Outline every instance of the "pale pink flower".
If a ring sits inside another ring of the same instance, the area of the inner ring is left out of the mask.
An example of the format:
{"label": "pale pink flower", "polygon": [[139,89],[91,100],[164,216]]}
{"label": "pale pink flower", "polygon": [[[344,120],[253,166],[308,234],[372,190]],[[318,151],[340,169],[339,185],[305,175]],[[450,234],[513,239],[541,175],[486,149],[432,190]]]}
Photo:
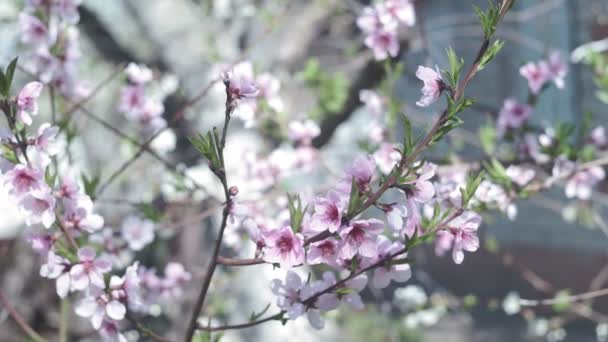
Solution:
{"label": "pale pink flower", "polygon": [[520,75],[527,79],[530,91],[534,94],[538,94],[547,81],[551,78],[551,72],[547,63],[543,61],[539,61],[538,63],[530,62],[524,65],[520,69]]}
{"label": "pale pink flower", "polygon": [[40,169],[21,164],[15,166],[5,174],[5,183],[10,189],[10,193],[19,196],[31,191],[40,189],[45,185],[44,180],[44,173]]}
{"label": "pale pink flower", "polygon": [[408,214],[406,219],[404,228],[402,231],[401,236],[405,235],[410,238],[417,234],[417,236],[421,236],[424,233],[422,225],[422,219],[419,206],[413,197],[407,199],[406,206]]}
{"label": "pale pink flower", "polygon": [[53,234],[46,232],[40,232],[26,231],[26,240],[30,245],[33,250],[37,253],[42,256],[47,256],[51,250],[54,245],[56,238]]}
{"label": "pale pink flower", "polygon": [[390,173],[401,158],[401,154],[396,148],[396,146],[390,143],[382,143],[378,149],[373,155],[376,164],[381,172],[386,175]]}
{"label": "pale pink flower", "polygon": [[295,234],[288,225],[283,227],[266,232],[264,237],[265,243],[265,247],[263,248],[264,260],[271,263],[279,263],[282,267],[289,268],[303,263],[305,255],[303,245],[303,237],[299,234]]}
{"label": "pale pink flower", "polygon": [[378,61],[387,59],[389,57],[397,57],[399,50],[399,43],[396,31],[385,28],[381,28],[371,32],[367,35],[364,41],[364,44],[373,51],[374,57]]}
{"label": "pale pink flower", "polygon": [[592,192],[592,188],[598,183],[605,178],[605,172],[603,168],[599,166],[592,166],[576,172],[572,177],[570,177],[566,183],[565,190],[566,197],[571,198],[578,198],[582,200],[586,200],[590,199]]}
{"label": "pale pink flower", "polygon": [[378,117],[384,114],[384,102],[381,96],[375,91],[367,89],[364,89],[359,92],[359,97],[360,101],[364,104],[366,108],[373,116]]}
{"label": "pale pink flower", "polygon": [[385,211],[386,216],[388,225],[393,231],[399,232],[403,230],[404,226],[404,221],[408,216],[408,210],[406,206],[399,204],[393,204],[388,207]]}
{"label": "pale pink flower", "polygon": [[55,140],[60,128],[56,126],[52,126],[48,123],[45,123],[40,126],[38,130],[38,134],[34,141],[34,145],[39,152],[44,153],[50,156],[56,155],[59,151],[58,147]]}
{"label": "pale pink flower", "polygon": [[358,27],[365,33],[369,34],[373,32],[387,27],[394,30],[396,28],[397,24],[391,16],[391,14],[386,11],[385,8],[376,6],[375,8],[369,7],[365,7],[356,22]]}
{"label": "pale pink flower", "polygon": [[550,53],[548,61],[548,68],[550,73],[550,77],[558,88],[561,89],[566,85],[564,80],[568,72],[568,66],[563,60],[559,51],[554,51]]}
{"label": "pale pink flower", "polygon": [[593,144],[599,149],[606,149],[608,146],[608,138],[606,137],[605,128],[602,126],[598,126],[591,130],[591,131],[587,140]]}
{"label": "pale pink flower", "polygon": [[155,235],[155,225],[153,221],[137,218],[139,217],[131,216],[124,220],[121,231],[123,239],[128,243],[130,249],[136,251],[140,251],[147,245],[154,241]]}
{"label": "pale pink flower", "polygon": [[127,338],[120,332],[118,324],[116,321],[108,320],[107,319],[103,321],[99,330],[99,334],[103,341],[112,342],[128,342]]}
{"label": "pale pink flower", "polygon": [[22,90],[21,90],[16,99],[17,105],[17,118],[24,124],[28,126],[32,124],[32,116],[36,116],[38,113],[38,105],[37,101],[41,94],[43,88],[43,84],[39,82],[31,82],[26,84]]}
{"label": "pale pink flower", "polygon": [[105,288],[104,274],[111,271],[111,262],[101,258],[96,258],[96,252],[92,247],[86,246],[78,249],[78,263],[72,266],[70,270],[71,284],[71,290],[84,290],[92,286],[99,288]]}
{"label": "pale pink flower", "polygon": [[302,145],[309,146],[312,144],[312,140],[320,134],[320,128],[316,123],[311,120],[307,120],[303,121],[293,121],[288,124],[288,135],[291,140],[297,142]]}
{"label": "pale pink flower", "polygon": [[[382,289],[387,287],[391,281],[400,282],[405,282],[411,278],[411,269],[409,264],[393,264],[395,265],[382,266],[375,269],[372,278],[372,283],[375,288]],[[376,260],[380,260],[391,257],[394,254],[400,251],[404,247],[401,243],[392,241],[381,235],[379,238],[377,256]],[[401,257],[406,258],[408,253],[403,253]]]}
{"label": "pale pink flower", "polygon": [[385,8],[388,13],[407,26],[414,26],[416,22],[415,10],[413,2],[410,0],[386,0],[383,4]]}
{"label": "pale pink flower", "polygon": [[338,187],[342,193],[350,193],[352,182],[354,180],[360,192],[366,192],[369,188],[374,175],[376,166],[372,156],[358,156],[353,163],[348,169],[345,176]]}
{"label": "pale pink flower", "polygon": [[142,304],[141,293],[141,279],[138,272],[139,262],[135,262],[126,268],[124,275],[120,277],[113,275],[110,279],[108,287],[112,298],[116,299],[123,303],[128,303],[130,308],[135,309],[141,309]]}
{"label": "pale pink flower", "polygon": [[137,84],[144,84],[149,82],[153,79],[153,75],[151,70],[147,66],[142,64],[137,64],[132,62],[127,65],[125,72],[130,82]]}
{"label": "pale pink flower", "polygon": [[441,255],[452,246],[452,258],[456,264],[461,264],[464,258],[464,251],[471,252],[476,252],[479,248],[479,239],[477,235],[477,230],[481,222],[481,217],[476,213],[469,211],[465,211],[465,212],[449,222],[447,229],[437,232],[436,252]]}
{"label": "pale pink flower", "polygon": [[93,213],[93,205],[92,201],[78,201],[76,202],[67,202],[71,205],[66,205],[64,216],[62,221],[65,228],[78,232],[78,234],[83,231],[90,233],[92,233],[100,229],[104,226],[104,220],[102,216]]}
{"label": "pale pink flower", "polygon": [[26,44],[37,46],[41,45],[48,46],[53,44],[56,38],[56,32],[52,32],[45,24],[36,17],[27,13],[21,12],[19,16],[19,20],[21,31],[21,41]]}
{"label": "pale pink flower", "polygon": [[192,275],[184,268],[183,264],[176,262],[170,262],[165,266],[164,273],[164,279],[162,279],[161,284],[164,290],[164,296],[171,298],[175,298],[181,296],[183,287],[186,283],[192,279]]}
{"label": "pale pink flower", "polygon": [[250,62],[242,62],[237,64],[229,71],[224,74],[224,79],[229,82],[229,89],[233,99],[240,99],[255,98],[259,93],[259,89],[254,77],[253,66]]}
{"label": "pale pink flower", "polygon": [[283,101],[279,95],[281,84],[279,79],[273,75],[269,73],[263,73],[256,77],[256,83],[258,87],[259,91],[258,97],[266,100],[267,103],[270,108],[277,112],[282,112],[284,109],[284,105]]}
{"label": "pale pink flower", "polygon": [[342,224],[342,218],[343,212],[346,208],[347,204],[347,199],[337,192],[333,191],[329,191],[325,197],[318,197],[314,203],[314,213],[312,216],[311,229],[314,231],[321,231],[328,230],[333,233],[337,231]]}
{"label": "pale pink flower", "polygon": [[435,189],[430,179],[435,176],[436,169],[436,165],[429,163],[425,163],[422,167],[417,170],[418,178],[412,181],[406,182],[407,189],[404,190],[408,198],[412,198],[416,201],[420,203],[425,203],[432,199],[435,195]]}
{"label": "pale pink flower", "polygon": [[498,130],[501,135],[504,134],[505,130],[511,128],[513,129],[522,127],[523,124],[527,121],[530,116],[532,112],[532,107],[526,104],[521,104],[517,102],[514,98],[510,98],[504,101],[503,106],[500,111],[497,121]]}
{"label": "pale pink flower", "polygon": [[41,223],[47,228],[49,228],[54,224],[56,219],[55,212],[56,201],[49,188],[47,187],[42,187],[42,188],[30,191],[21,199],[20,204],[22,208],[27,214],[25,220],[27,225],[31,225]]}
{"label": "pale pink flower", "polygon": [[118,110],[123,113],[131,115],[130,113],[139,111],[144,105],[146,101],[144,87],[139,84],[135,84],[124,87],[121,91],[121,95],[118,107]]}
{"label": "pale pink flower", "polygon": [[71,287],[71,281],[69,271],[71,266],[70,262],[66,259],[57,255],[52,251],[50,251],[47,256],[46,262],[40,267],[40,276],[51,279],[56,279],[56,290],[59,297],[64,298],[66,297]]}
{"label": "pale pink flower", "polygon": [[[345,282],[344,285],[340,286],[333,292],[328,293],[318,296],[315,306],[324,311],[329,311],[337,308],[340,302],[345,303],[353,309],[358,310],[364,309],[364,304],[359,293],[364,289],[368,282],[367,275],[362,274]],[[316,286],[317,288],[314,292],[305,294],[304,298],[308,298],[317,293],[337,283],[335,275],[331,272],[325,272],[323,275],[323,282]],[[338,296],[339,292],[347,293],[346,294]]]}
{"label": "pale pink flower", "polygon": [[337,240],[333,238],[326,238],[328,239],[311,243],[306,255],[307,259],[307,263],[312,265],[317,264],[326,264],[334,266],[338,264],[336,261],[338,256],[339,250],[339,244]]}
{"label": "pale pink flower", "polygon": [[369,219],[367,220],[356,220],[351,222],[350,225],[340,230],[339,234],[342,240],[342,245],[340,251],[340,255],[342,259],[350,259],[357,255],[370,258],[376,256],[377,250],[376,251],[377,238],[384,230],[384,222],[377,219]]}
{"label": "pale pink flower", "polygon": [[522,187],[529,183],[535,176],[535,171],[532,169],[518,166],[514,165],[510,165],[506,170],[506,174],[513,182]]}
{"label": "pale pink flower", "polygon": [[421,90],[422,94],[421,98],[416,104],[421,107],[426,107],[438,100],[442,93],[446,88],[446,86],[441,77],[439,70],[434,70],[430,68],[422,66],[418,66],[416,73],[416,77],[423,81],[424,84]]}
{"label": "pale pink flower", "polygon": [[304,314],[306,309],[301,298],[300,293],[304,286],[304,283],[298,274],[292,271],[287,271],[285,278],[285,282],[279,279],[274,279],[271,283],[271,290],[277,297],[277,306],[286,312],[286,318],[293,320]]}
{"label": "pale pink flower", "polygon": [[93,328],[97,330],[101,328],[103,321],[108,318],[115,321],[119,321],[125,318],[126,314],[126,306],[118,300],[99,289],[94,289],[89,295],[78,302],[75,308],[75,313],[79,316],[85,318],[89,318],[92,324]]}
{"label": "pale pink flower", "polygon": [[56,0],[52,2],[51,9],[53,14],[57,15],[60,19],[70,24],[75,24],[79,21],[80,17],[78,11],[78,6],[81,4],[82,0]]}

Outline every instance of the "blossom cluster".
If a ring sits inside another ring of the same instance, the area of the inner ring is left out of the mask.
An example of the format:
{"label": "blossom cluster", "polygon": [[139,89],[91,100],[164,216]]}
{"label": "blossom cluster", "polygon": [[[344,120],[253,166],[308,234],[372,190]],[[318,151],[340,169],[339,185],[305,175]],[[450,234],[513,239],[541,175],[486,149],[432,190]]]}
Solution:
{"label": "blossom cluster", "polygon": [[414,25],[416,21],[414,5],[411,0],[383,0],[372,6],[365,7],[357,20],[357,25],[365,35],[364,43],[368,48],[372,50],[376,60],[383,60],[389,57],[396,57],[399,51],[398,29],[401,24],[410,27]]}
{"label": "blossom cluster", "polygon": [[[41,82],[30,82],[24,86],[15,98],[4,100],[2,106],[10,129],[2,128],[0,140],[4,152],[0,157],[0,182],[19,209],[29,230],[27,240],[44,261],[40,269],[40,275],[45,278],[54,279],[58,296],[64,298],[75,291],[85,295],[77,304],[75,310],[78,315],[90,319],[93,327],[110,340],[116,340],[118,323],[125,319],[127,310],[146,313],[151,304],[179,295],[183,284],[191,278],[181,265],[174,263],[168,264],[163,278],[155,275],[154,270],[147,270],[133,259],[133,253],[141,250],[155,239],[155,224],[148,220],[129,216],[125,221],[118,237],[112,228],[106,227],[103,217],[96,213],[93,201],[76,179],[76,170],[60,168],[53,161],[59,158],[59,128],[48,123],[40,124],[36,135],[30,136],[27,132],[39,110],[38,100],[44,90]],[[116,275],[113,271],[126,267],[123,276]],[[40,231],[34,228],[40,225],[46,229]]]}
{"label": "blossom cluster", "polygon": [[43,83],[50,84],[59,89],[62,95],[68,98],[77,98],[86,96],[88,89],[78,77],[78,65],[81,55],[79,44],[79,32],[75,25],[81,20],[77,9],[82,0],[53,0],[49,1],[35,0],[25,1],[25,8],[20,14],[19,19],[21,30],[21,41],[28,49],[26,69],[37,76]]}

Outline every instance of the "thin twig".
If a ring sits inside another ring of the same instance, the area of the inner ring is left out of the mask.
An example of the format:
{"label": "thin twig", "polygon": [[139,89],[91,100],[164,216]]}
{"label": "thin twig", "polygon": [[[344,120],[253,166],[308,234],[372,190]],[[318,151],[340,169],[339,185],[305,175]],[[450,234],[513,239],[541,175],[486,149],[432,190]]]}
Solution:
{"label": "thin twig", "polygon": [[0,290],[0,302],[5,308],[16,323],[23,331],[25,333],[33,340],[37,342],[47,342],[48,340],[36,332],[19,313],[11,303],[7,296],[6,296],[2,290]]}

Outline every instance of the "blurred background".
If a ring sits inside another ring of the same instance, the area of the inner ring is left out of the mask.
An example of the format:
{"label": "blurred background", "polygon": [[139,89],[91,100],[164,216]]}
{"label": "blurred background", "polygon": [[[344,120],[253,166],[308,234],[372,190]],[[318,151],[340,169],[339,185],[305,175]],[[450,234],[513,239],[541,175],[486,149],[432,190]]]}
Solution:
{"label": "blurred background", "polygon": [[[174,132],[159,143],[158,149],[174,165],[212,192],[218,187],[187,138],[222,122],[224,94],[221,86],[215,87],[182,118],[169,117],[191,97],[199,93],[218,73],[217,64],[249,59],[257,69],[271,72],[283,81],[280,92],[289,118],[314,117],[323,131],[314,144],[337,171],[358,153],[357,141],[365,132],[369,115],[360,107],[359,90],[376,88],[387,72],[362,45],[362,36],[354,21],[368,0],[84,0],[80,8],[81,78],[93,87],[132,61],[141,62],[177,82],[175,91],[165,99],[166,119]],[[574,204],[566,201],[560,188],[518,204],[518,217],[512,222],[499,213],[487,217],[481,230],[482,251],[468,255],[463,265],[454,265],[450,258],[436,258],[432,246],[416,251],[412,281],[376,292],[367,290],[364,296],[369,304],[363,312],[340,310],[322,332],[313,331],[303,319],[283,326],[278,321],[243,331],[228,332],[221,341],[591,341],[605,341],[608,335],[608,300],[600,298],[578,304],[524,309],[513,305],[512,298],[546,298],[608,287],[608,194],[594,193],[593,207],[573,217]],[[464,115],[465,124],[428,155],[440,158],[448,149],[472,159],[482,155],[477,132],[509,95],[524,98],[528,89],[518,70],[523,63],[545,57],[549,51],[557,50],[567,57],[580,45],[608,38],[608,2],[604,0],[519,0],[497,33],[506,43],[502,52],[466,91],[479,101]],[[216,215],[196,221],[197,214],[218,206],[202,192],[179,194],[164,165],[146,153],[105,192],[98,205],[108,225],[116,225],[140,203],[149,203],[165,213],[161,224],[166,228],[166,243],[147,248],[142,258],[159,267],[168,260],[181,261],[194,275],[180,301],[166,306],[162,314],[148,322],[154,329],[172,334],[190,315],[218,223]],[[404,73],[392,91],[406,104],[405,110],[420,131],[427,127],[435,113],[414,107],[420,91],[414,73],[417,65],[448,65],[444,50],[451,45],[468,63],[475,57],[482,35],[473,5],[484,7],[487,1],[416,0],[417,26],[400,31],[401,50],[398,59],[404,63]],[[0,190],[0,284],[33,327],[44,333],[56,329],[59,307],[52,282],[37,276],[40,261],[22,239],[23,221]],[[216,323],[245,321],[253,310],[263,309],[271,297],[268,283],[281,272],[262,265],[241,269],[221,270],[213,283],[208,311]],[[596,124],[608,124],[608,106],[598,98],[593,67],[571,63],[564,90],[550,89],[543,96],[532,118],[537,123],[563,121],[581,123],[585,112],[592,111]],[[80,168],[103,178],[123,164],[137,149],[81,110],[73,118],[81,134],[72,152]],[[17,18],[22,5],[20,1],[2,0],[0,4],[0,61],[5,64],[21,52]],[[126,127],[125,119],[116,112],[116,100],[122,81],[115,79],[106,84],[86,106],[92,114],[118,127]],[[273,138],[236,124],[232,128],[228,149],[253,148],[263,151],[273,145]],[[0,312],[0,341],[21,341],[21,334],[4,311]],[[311,175],[287,179],[283,187],[295,191],[328,178],[324,171]],[[300,75],[317,67],[327,76],[324,86],[325,100]],[[86,321],[75,316],[73,340],[95,340]],[[237,153],[231,162],[238,168]],[[182,218],[193,217],[187,225]]]}

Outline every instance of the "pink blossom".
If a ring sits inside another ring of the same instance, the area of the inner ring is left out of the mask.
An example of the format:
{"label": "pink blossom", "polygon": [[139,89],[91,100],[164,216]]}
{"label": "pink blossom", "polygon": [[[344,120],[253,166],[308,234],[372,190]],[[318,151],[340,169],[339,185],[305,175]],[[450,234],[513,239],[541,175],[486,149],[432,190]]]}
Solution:
{"label": "pink blossom", "polygon": [[55,210],[56,201],[49,188],[47,187],[42,187],[41,189],[37,189],[29,192],[21,199],[20,204],[22,208],[27,214],[25,221],[27,225],[31,225],[41,223],[47,228],[50,228],[56,221]]}
{"label": "pink blossom", "polygon": [[289,123],[288,128],[288,135],[291,140],[297,142],[302,145],[309,146],[312,144],[312,140],[320,134],[320,128],[316,123],[311,120],[306,120],[304,121],[293,121]]}
{"label": "pink blossom", "polygon": [[59,297],[64,298],[66,297],[71,287],[71,280],[69,272],[71,267],[70,262],[66,259],[57,255],[52,251],[50,251],[47,256],[46,262],[40,267],[40,276],[51,279],[56,279],[56,290]]}
{"label": "pink blossom", "polygon": [[386,28],[382,28],[371,32],[367,35],[364,41],[365,45],[373,51],[374,57],[377,61],[384,60],[389,57],[397,57],[399,50],[399,42],[397,36],[397,32]]}
{"label": "pink blossom", "polygon": [[[340,302],[344,302],[352,308],[356,310],[360,310],[364,309],[364,305],[359,293],[364,289],[368,282],[367,275],[362,274],[345,282],[344,285],[340,286],[333,292],[323,294],[318,297],[314,305],[323,311],[329,311],[337,308]],[[325,272],[323,275],[323,281],[312,287],[313,291],[305,291],[303,292],[309,292],[302,296],[308,298],[336,284],[337,282],[335,275],[331,272]],[[338,296],[336,293],[340,291],[346,293],[346,294]]]}
{"label": "pink blossom", "polygon": [[152,71],[145,65],[141,64],[137,64],[132,62],[127,65],[125,72],[130,82],[137,84],[143,84],[147,83],[151,81],[153,77]]}
{"label": "pink blossom", "polygon": [[417,170],[418,178],[412,181],[406,182],[405,184],[407,188],[405,191],[407,197],[412,198],[416,201],[420,203],[425,203],[432,199],[435,195],[435,189],[430,179],[435,176],[436,166],[430,163],[425,163],[422,167]]}
{"label": "pink blossom", "polygon": [[512,128],[520,128],[527,121],[530,116],[532,112],[532,107],[526,104],[519,104],[514,98],[510,98],[505,101],[503,106],[499,113],[497,124],[500,134],[504,133],[505,129]]}
{"label": "pink blossom", "polygon": [[530,62],[524,65],[520,69],[520,75],[527,79],[530,91],[534,94],[538,94],[547,81],[549,80],[551,76],[549,67],[547,63],[543,61],[537,62],[539,63]]}
{"label": "pink blossom", "polygon": [[606,149],[608,146],[608,138],[606,137],[605,128],[602,126],[598,126],[591,130],[591,131],[587,140],[593,144],[599,149]]}
{"label": "pink blossom", "polygon": [[400,232],[404,227],[404,221],[406,217],[407,219],[408,214],[408,210],[406,206],[399,204],[393,204],[388,207],[385,211],[386,216],[388,225],[393,231]]}
{"label": "pink blossom", "polygon": [[381,29],[387,27],[391,29],[395,29],[397,25],[388,12],[383,8],[378,6],[374,8],[370,7],[365,7],[360,15],[357,19],[357,25],[364,33],[368,34]]}
{"label": "pink blossom", "polygon": [[411,0],[386,0],[383,5],[388,13],[407,26],[414,26],[416,21],[415,10],[414,5]]}
{"label": "pink blossom", "polygon": [[420,212],[420,208],[413,197],[407,199],[406,206],[408,214],[403,231],[400,235],[403,236],[403,234],[410,238],[417,234],[418,237],[424,233],[422,226],[422,218]]}
{"label": "pink blossom", "polygon": [[99,330],[100,337],[105,341],[110,342],[128,342],[127,338],[119,331],[118,323],[116,321],[108,320],[107,319],[103,321]]}
{"label": "pink blossom", "polygon": [[57,135],[60,129],[56,126],[52,126],[48,123],[45,123],[40,126],[38,130],[38,134],[34,141],[34,145],[39,152],[44,153],[51,156],[56,155],[59,151],[58,147],[55,141]]}
{"label": "pink blossom", "polygon": [[337,265],[336,261],[338,256],[339,248],[339,244],[337,240],[333,238],[329,238],[317,242],[311,243],[306,255],[307,259],[307,263],[312,265],[316,264],[320,264]]}
{"label": "pink blossom", "polygon": [[298,274],[292,271],[287,271],[284,282],[279,279],[274,279],[271,284],[272,291],[277,297],[277,305],[280,309],[286,311],[286,318],[293,320],[304,314],[306,309],[303,303],[300,293],[304,286],[304,283]]}
{"label": "pink blossom", "polygon": [[122,303],[128,303],[130,308],[135,309],[141,309],[142,304],[141,293],[141,279],[138,272],[139,262],[136,262],[126,268],[124,275],[121,277],[114,275],[110,278],[108,289],[112,297],[118,300]]}
{"label": "pink blossom", "polygon": [[155,236],[155,225],[153,221],[137,218],[139,217],[131,216],[124,220],[121,231],[123,239],[128,243],[130,250],[139,251],[152,242]]}
{"label": "pink blossom", "polygon": [[162,288],[163,286],[165,296],[174,298],[180,296],[182,293],[182,289],[185,284],[192,279],[192,275],[184,268],[183,264],[176,262],[170,262],[165,266],[164,273],[164,278],[161,282]]}
{"label": "pink blossom", "polygon": [[281,86],[280,80],[276,77],[268,73],[263,73],[256,77],[256,83],[259,89],[258,97],[265,99],[269,107],[276,112],[282,112],[284,109],[284,104],[282,99],[280,98],[279,93]]}
{"label": "pink blossom", "polygon": [[558,88],[561,89],[564,87],[565,82],[564,80],[567,74],[568,70],[568,66],[563,60],[559,51],[554,51],[549,55],[548,64],[548,68],[550,73],[550,77]]}
{"label": "pink blossom", "polygon": [[264,260],[271,263],[279,263],[283,267],[287,268],[304,263],[304,258],[303,237],[299,234],[294,234],[290,226],[285,226],[281,228],[272,230],[267,232],[264,237],[265,243],[265,247],[263,248]]}
{"label": "pink blossom", "polygon": [[259,93],[259,89],[254,77],[253,66],[250,62],[242,62],[237,64],[229,71],[224,74],[224,79],[229,81],[229,87],[231,95],[233,99],[240,99],[255,98]]}
{"label": "pink blossom", "polygon": [[104,226],[104,219],[99,215],[93,213],[93,205],[92,201],[80,201],[78,202],[69,202],[70,205],[66,206],[62,222],[66,228],[78,232],[85,231],[89,233],[92,233],[100,229]]}
{"label": "pink blossom", "polygon": [[42,83],[38,82],[31,82],[26,84],[22,90],[21,90],[16,99],[17,105],[17,118],[24,124],[28,126],[32,124],[32,116],[36,116],[38,113],[38,105],[37,101],[42,91],[43,87]]}
{"label": "pink blossom", "polygon": [[578,198],[582,200],[588,200],[591,196],[593,187],[598,183],[605,178],[605,172],[603,168],[599,166],[592,166],[576,172],[572,177],[570,177],[566,183],[565,190],[566,197],[571,198]]}
{"label": "pink blossom", "polygon": [[510,165],[506,170],[507,175],[513,182],[522,187],[529,183],[533,179],[535,175],[535,171],[533,169],[521,167],[514,165]]}
{"label": "pink blossom", "polygon": [[51,32],[47,26],[41,21],[36,17],[27,13],[22,12],[19,16],[19,20],[21,29],[21,41],[26,44],[30,44],[34,46],[45,45],[45,46],[53,44],[56,38],[56,32]]}
{"label": "pink blossom", "polygon": [[53,234],[46,232],[37,232],[27,231],[26,236],[26,240],[30,245],[33,250],[37,253],[42,256],[47,256],[51,250],[56,240],[55,236]]}
{"label": "pink blossom", "polygon": [[5,174],[5,183],[10,189],[10,193],[19,196],[31,191],[40,189],[45,185],[44,180],[44,172],[37,168],[19,164]]}
{"label": "pink blossom", "polygon": [[312,217],[311,228],[314,231],[321,231],[328,230],[333,233],[337,231],[342,224],[342,216],[343,212],[346,208],[347,203],[347,199],[337,192],[333,191],[329,191],[325,197],[319,197],[315,200],[314,207],[314,213]]}
{"label": "pink blossom", "polygon": [[434,70],[430,68],[422,66],[418,66],[416,73],[416,75],[419,79],[423,81],[424,85],[422,89],[422,96],[420,100],[416,104],[421,107],[426,107],[438,100],[442,93],[446,88],[446,86],[441,77],[439,70]]}
{"label": "pink blossom", "polygon": [[130,113],[135,112],[139,110],[144,107],[145,101],[145,95],[144,88],[141,84],[137,84],[124,87],[121,91],[121,95],[119,103],[118,110],[123,113]]}
{"label": "pink blossom", "polygon": [[365,192],[369,190],[370,184],[374,175],[376,166],[372,156],[358,156],[346,172],[346,174],[339,186],[340,191],[346,193],[350,193],[353,178],[360,192]]}
{"label": "pink blossom", "polygon": [[77,254],[79,262],[70,269],[71,284],[72,290],[86,290],[90,285],[100,288],[105,288],[104,274],[111,271],[111,263],[104,259],[100,258],[96,258],[95,250],[92,247],[86,246],[79,249]]}
{"label": "pink blossom", "polygon": [[382,143],[380,147],[374,152],[373,156],[377,166],[383,174],[388,175],[399,161],[401,158],[401,153],[397,150],[395,145],[388,143]]}
{"label": "pink blossom", "polygon": [[[410,264],[392,264],[394,265],[383,266],[375,268],[372,280],[373,287],[380,289],[385,288],[389,285],[391,281],[401,282],[405,282],[410,279],[411,275]],[[379,238],[377,256],[376,260],[380,260],[391,257],[394,254],[400,251],[404,246],[398,242],[393,242],[381,235]],[[401,256],[404,258],[408,256],[404,252]]]}
{"label": "pink blossom", "polygon": [[470,211],[466,211],[448,223],[448,227],[444,230],[437,232],[436,252],[441,255],[452,246],[452,255],[453,259],[456,264],[461,264],[464,258],[464,251],[471,252],[475,252],[479,247],[479,239],[477,235],[477,230],[481,222],[481,217],[475,213]]}
{"label": "pink blossom", "polygon": [[359,97],[360,101],[364,104],[366,108],[372,115],[377,117],[381,116],[384,112],[384,102],[378,93],[372,90],[364,89],[359,92]]}
{"label": "pink blossom", "polygon": [[77,8],[83,0],[55,0],[52,4],[52,9],[51,7],[52,12],[62,20],[70,24],[74,24],[78,22],[80,18]]}
{"label": "pink blossom", "polygon": [[381,220],[375,219],[369,219],[367,220],[360,220],[352,221],[350,225],[339,231],[339,234],[342,239],[342,246],[340,250],[340,255],[342,259],[350,259],[358,254],[364,257],[370,258],[375,256],[377,251],[376,250],[377,237],[384,231],[384,224]]}
{"label": "pink blossom", "polygon": [[103,321],[107,318],[115,321],[119,321],[125,318],[126,314],[126,306],[118,300],[99,289],[91,291],[89,295],[81,300],[75,307],[75,313],[79,316],[90,319],[91,322],[94,329],[98,330],[101,328]]}

